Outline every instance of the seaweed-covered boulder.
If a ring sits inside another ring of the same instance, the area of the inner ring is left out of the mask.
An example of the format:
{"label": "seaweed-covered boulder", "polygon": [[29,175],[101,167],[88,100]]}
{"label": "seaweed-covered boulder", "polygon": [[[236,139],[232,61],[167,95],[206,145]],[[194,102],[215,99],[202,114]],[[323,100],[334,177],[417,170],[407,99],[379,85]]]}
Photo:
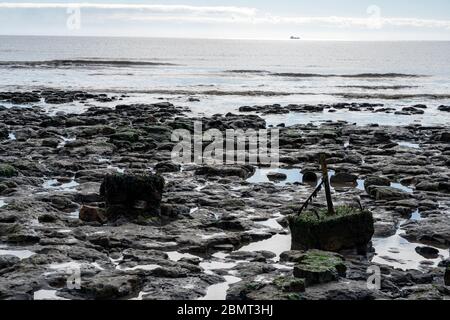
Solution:
{"label": "seaweed-covered boulder", "polygon": [[161,176],[152,174],[144,175],[114,174],[105,177],[100,189],[101,195],[105,198],[106,206],[106,211],[108,216],[120,215],[135,216],[159,213],[164,185],[164,180]]}
{"label": "seaweed-covered boulder", "polygon": [[275,278],[272,283],[283,292],[294,293],[306,292],[305,291],[305,280],[300,278],[296,278],[291,276],[283,277],[285,276],[281,276],[276,278]]}
{"label": "seaweed-covered boulder", "polygon": [[301,255],[298,259],[293,272],[295,277],[304,279],[306,286],[331,282],[339,279],[339,277],[345,277],[346,273],[346,268],[343,257],[335,253],[317,250],[311,250]]}
{"label": "seaweed-covered boulder", "polygon": [[366,251],[367,245],[370,241],[374,233],[374,223],[371,211],[355,209],[351,207],[343,206],[335,208],[336,214],[330,216],[327,210],[323,209],[318,211],[307,211],[298,216],[293,216],[289,217],[289,223],[292,235],[292,248],[302,250],[317,249],[336,252],[346,249],[357,249],[362,252]]}
{"label": "seaweed-covered boulder", "polygon": [[16,169],[12,166],[8,164],[0,164],[0,177],[5,177],[9,178],[15,176],[17,176],[18,173],[17,173]]}

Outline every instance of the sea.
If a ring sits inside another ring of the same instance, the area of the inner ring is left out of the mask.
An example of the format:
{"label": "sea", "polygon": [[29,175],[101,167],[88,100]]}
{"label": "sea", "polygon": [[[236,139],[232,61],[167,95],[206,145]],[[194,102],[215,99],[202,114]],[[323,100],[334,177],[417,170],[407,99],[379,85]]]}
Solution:
{"label": "sea", "polygon": [[[450,105],[450,42],[363,42],[290,40],[280,41],[147,38],[11,36],[0,36],[0,91],[26,91],[46,89],[79,90],[94,92],[127,95],[126,103],[149,103],[164,100],[191,108],[193,114],[208,115],[219,113],[235,112],[242,106],[277,104],[331,104],[339,102],[358,103],[380,103],[387,107],[399,110],[406,106],[425,104],[427,108],[424,115],[396,115],[392,113],[381,113],[341,110],[311,114],[265,115],[268,124],[279,124],[315,123],[340,120],[358,124],[404,125],[413,124],[430,125],[450,125],[450,113],[438,111],[440,105]],[[59,106],[47,106],[42,101],[41,106],[49,111],[81,112],[87,107],[76,103]]]}

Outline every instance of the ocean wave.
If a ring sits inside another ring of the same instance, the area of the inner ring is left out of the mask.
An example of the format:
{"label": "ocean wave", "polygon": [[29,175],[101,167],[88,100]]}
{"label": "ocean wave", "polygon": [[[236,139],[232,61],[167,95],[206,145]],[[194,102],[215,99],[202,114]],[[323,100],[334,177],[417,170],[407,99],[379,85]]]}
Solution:
{"label": "ocean wave", "polygon": [[233,91],[211,90],[186,90],[182,89],[176,90],[165,89],[143,90],[120,90],[113,89],[109,90],[102,90],[102,92],[126,93],[143,94],[154,94],[177,95],[194,95],[217,96],[280,96],[299,95],[303,95],[307,93],[290,92],[268,91],[253,90],[245,91]]}
{"label": "ocean wave", "polygon": [[419,98],[424,99],[437,100],[446,99],[450,99],[450,94],[429,94],[425,93],[421,94],[388,94],[376,93],[372,94],[356,93],[335,93],[330,95],[337,96],[348,99],[379,99],[390,100],[413,99]]}
{"label": "ocean wave", "polygon": [[59,60],[37,61],[0,61],[0,67],[7,68],[79,68],[96,66],[99,67],[129,67],[162,66],[174,66],[175,64],[161,62],[143,61],[115,60],[100,60],[94,59],[90,60],[80,59],[76,59],[72,60]]}
{"label": "ocean wave", "polygon": [[[366,93],[361,93],[311,92],[264,91],[259,90],[237,91],[211,90],[193,90],[177,89],[173,90],[167,89],[156,89],[152,90],[124,90],[123,93],[148,94],[184,95],[194,95],[217,96],[263,96],[267,97],[274,96],[290,96],[294,95],[305,96],[312,96],[323,95],[336,96],[348,99],[377,99],[392,100],[411,99],[418,98],[434,100],[445,99],[450,99],[450,94],[431,94],[427,93],[409,94],[402,94]],[[104,90],[104,92],[110,92],[119,93],[123,92],[114,89],[110,90]]]}
{"label": "ocean wave", "polygon": [[378,79],[401,78],[412,78],[427,77],[424,75],[414,74],[392,73],[370,73],[348,74],[330,74],[308,73],[282,72],[272,72],[265,70],[254,70],[238,69],[236,70],[226,70],[225,73],[244,74],[252,74],[274,76],[282,77],[303,78],[350,78],[373,79]]}
{"label": "ocean wave", "polygon": [[228,70],[224,72],[230,73],[243,74],[270,74],[270,72],[265,70]]}
{"label": "ocean wave", "polygon": [[412,74],[392,73],[371,73],[349,74],[327,74],[305,73],[271,73],[271,75],[276,76],[286,77],[301,78],[337,78],[335,77],[344,78],[359,78],[363,79],[372,78],[380,79],[389,78],[413,78],[426,77],[423,75]]}
{"label": "ocean wave", "polygon": [[419,86],[400,85],[384,86],[383,85],[377,86],[354,85],[353,85],[339,85],[338,88],[358,89],[369,90],[395,90],[408,89],[419,88]]}

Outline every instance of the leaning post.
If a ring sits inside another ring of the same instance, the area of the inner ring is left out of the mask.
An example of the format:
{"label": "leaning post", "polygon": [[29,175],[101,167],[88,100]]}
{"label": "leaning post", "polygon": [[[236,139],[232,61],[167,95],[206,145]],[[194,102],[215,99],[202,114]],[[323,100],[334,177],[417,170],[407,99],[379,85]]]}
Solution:
{"label": "leaning post", "polygon": [[324,183],[327,204],[328,210],[329,215],[333,215],[336,213],[335,212],[332,200],[330,186],[328,172],[326,161],[326,157],[324,153],[320,154],[320,161],[322,172],[322,179]]}

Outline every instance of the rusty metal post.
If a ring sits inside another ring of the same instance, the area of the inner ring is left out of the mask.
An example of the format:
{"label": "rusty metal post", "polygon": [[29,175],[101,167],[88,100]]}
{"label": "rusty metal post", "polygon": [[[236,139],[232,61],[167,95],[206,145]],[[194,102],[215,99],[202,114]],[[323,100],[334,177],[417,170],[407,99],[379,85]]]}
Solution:
{"label": "rusty metal post", "polygon": [[328,210],[328,214],[330,215],[334,215],[335,213],[331,195],[330,185],[327,166],[325,154],[321,154],[320,157],[320,161],[322,172],[322,179],[324,183],[325,190],[327,203]]}

